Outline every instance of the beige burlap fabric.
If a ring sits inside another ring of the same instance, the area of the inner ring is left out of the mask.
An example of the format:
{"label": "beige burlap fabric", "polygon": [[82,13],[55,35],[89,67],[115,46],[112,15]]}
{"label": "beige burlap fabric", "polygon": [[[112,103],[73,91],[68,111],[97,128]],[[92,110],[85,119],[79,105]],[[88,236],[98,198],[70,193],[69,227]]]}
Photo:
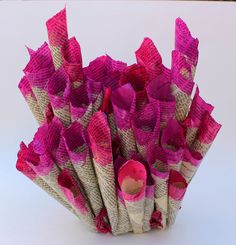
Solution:
{"label": "beige burlap fabric", "polygon": [[137,201],[131,201],[125,200],[125,205],[127,209],[130,220],[132,227],[134,233],[143,233],[144,214],[145,200],[144,196],[141,200]]}
{"label": "beige burlap fabric", "polygon": [[181,201],[177,201],[170,197],[169,196],[168,205],[168,224],[169,226],[174,224],[176,219],[176,217],[180,208],[181,208]]}
{"label": "beige burlap fabric", "polygon": [[171,89],[172,89],[172,93],[174,96],[176,100],[176,118],[178,121],[182,121],[186,118],[189,108],[189,107],[191,103],[191,97],[182,91],[174,84],[172,84]]}
{"label": "beige burlap fabric", "polygon": [[95,215],[97,216],[103,207],[103,203],[101,195],[98,184],[98,182],[92,163],[89,153],[87,156],[85,162],[77,162],[79,163],[73,165],[74,168],[80,180],[85,192],[88,199],[91,205],[91,207]]}
{"label": "beige burlap fabric", "polygon": [[[145,201],[144,212],[143,227],[143,231],[145,232],[150,230],[151,229],[150,225],[150,221],[152,214],[154,210],[154,197],[153,195],[147,196],[146,194]],[[147,188],[151,188],[155,186],[149,186],[151,187],[147,187]]]}
{"label": "beige burlap fabric", "polygon": [[201,153],[203,157],[205,156],[212,144],[212,143],[207,144],[202,142],[197,139],[193,142],[193,143],[191,147],[192,150],[196,151]]}
{"label": "beige burlap fabric", "polygon": [[98,181],[99,186],[102,196],[104,204],[107,210],[108,216],[112,230],[112,233],[115,234],[119,233],[118,228],[118,213],[117,198],[115,188],[115,181],[113,165],[112,163],[108,164],[104,166],[98,163],[93,159],[94,166]]}
{"label": "beige burlap fabric", "polygon": [[37,99],[38,103],[39,106],[44,116],[45,114],[46,116],[46,110],[49,103],[49,99],[48,95],[46,91],[41,89],[37,87],[33,87],[32,89]]}
{"label": "beige burlap fabric", "polygon": [[128,159],[130,158],[130,154],[131,152],[135,152],[137,151],[136,147],[136,143],[134,135],[132,129],[128,129],[124,130],[125,129],[119,129],[118,127],[117,131],[120,138],[121,144],[121,151],[123,155],[126,159]]}
{"label": "beige burlap fabric", "polygon": [[71,118],[69,104],[65,105],[63,108],[57,109],[53,107],[53,111],[54,113],[60,120],[63,124],[63,125],[68,126],[71,124]]}
{"label": "beige burlap fabric", "polygon": [[167,222],[168,204],[168,186],[167,181],[168,175],[164,176],[163,177],[152,174],[152,176],[155,182],[155,192],[154,196],[155,208],[156,211],[160,211],[162,220],[161,221],[162,227],[159,228],[164,229],[165,229],[167,224],[166,222]]}
{"label": "beige burlap fabric", "polygon": [[40,126],[42,124],[44,120],[44,116],[35,97],[31,96],[32,95],[27,95],[25,98],[26,101],[32,113],[36,119]]}

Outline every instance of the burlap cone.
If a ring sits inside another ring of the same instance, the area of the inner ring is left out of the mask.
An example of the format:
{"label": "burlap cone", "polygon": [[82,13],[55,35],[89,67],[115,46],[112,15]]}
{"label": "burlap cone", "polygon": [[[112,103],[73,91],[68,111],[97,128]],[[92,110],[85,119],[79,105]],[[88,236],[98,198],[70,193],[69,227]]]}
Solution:
{"label": "burlap cone", "polygon": [[97,178],[93,166],[88,146],[86,145],[83,128],[78,122],[73,122],[70,127],[64,130],[63,135],[69,156],[75,170],[78,176],[85,191],[87,197],[91,205],[93,211],[96,216],[98,215],[103,207],[103,203],[101,195],[99,188]]}
{"label": "burlap cone", "polygon": [[176,217],[178,212],[181,207],[181,203],[182,201],[188,185],[186,181],[182,175],[178,172],[174,170],[170,170],[169,184],[168,189],[168,198],[169,196],[168,205],[168,225],[170,225],[174,224]]}
{"label": "burlap cone", "polygon": [[39,125],[43,123],[44,119],[44,116],[39,106],[36,98],[30,86],[29,82],[25,76],[21,79],[21,80],[18,86],[28,105],[31,111],[39,124]]}
{"label": "burlap cone", "polygon": [[113,235],[118,233],[118,211],[116,191],[115,184],[115,180],[113,164],[112,149],[110,131],[104,112],[98,111],[92,116],[87,128],[87,130],[91,144],[91,148],[93,156],[93,161],[95,170],[98,180],[99,187],[101,192],[104,204],[107,210],[108,216],[111,226]]}
{"label": "burlap cone", "polygon": [[120,138],[121,144],[121,149],[123,156],[127,159],[129,159],[131,153],[133,152],[137,152],[135,140],[131,123],[131,115],[135,110],[135,93],[133,89],[130,84],[126,84],[112,92],[111,98],[114,114],[117,127],[117,131]]}
{"label": "burlap cone", "polygon": [[137,161],[129,160],[119,169],[118,178],[119,183],[128,213],[133,230],[136,233],[141,233],[145,230],[143,230],[144,215],[145,209],[144,210],[145,204],[145,198],[146,182],[147,174],[144,165]]}
{"label": "burlap cone", "polygon": [[68,39],[67,25],[66,14],[66,8],[64,8],[64,9],[48,20],[46,23],[48,33],[48,37],[51,51],[55,68],[56,69],[60,68],[62,64],[63,60],[62,59],[62,49]]}

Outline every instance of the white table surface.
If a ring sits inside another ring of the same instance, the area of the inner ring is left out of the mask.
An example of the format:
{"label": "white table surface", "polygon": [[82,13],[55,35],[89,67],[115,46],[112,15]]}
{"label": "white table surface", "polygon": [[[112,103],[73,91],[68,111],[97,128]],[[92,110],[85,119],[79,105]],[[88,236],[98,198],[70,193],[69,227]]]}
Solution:
{"label": "white table surface", "polygon": [[232,245],[236,244],[236,160],[236,146],[234,141],[236,137],[236,98],[235,94],[236,84],[236,3],[202,2],[101,2],[68,2],[67,6],[69,29],[69,34],[76,36],[81,45],[85,66],[92,59],[107,52],[115,59],[120,59],[130,64],[135,61],[134,51],[138,48],[145,35],[151,37],[157,46],[163,57],[164,64],[170,65],[170,53],[174,45],[174,18],[181,17],[186,21],[194,36],[198,37],[200,41],[200,48],[199,64],[197,69],[196,80],[200,87],[201,95],[216,107],[214,113],[215,118],[223,124],[222,129],[194,179],[188,189],[180,212],[175,225],[166,231],[154,231],[141,235],[128,234],[116,237],[91,233],[71,214],[30,181],[15,170],[15,165],[19,142],[23,140],[27,143],[31,140],[36,129],[37,125],[17,87],[18,82],[23,74],[21,70],[29,59],[24,44],[36,49],[47,37],[45,22],[51,16],[64,7],[64,2],[0,2],[0,80],[1,88],[0,103],[1,107],[0,134],[0,245],[42,245],[105,244],[109,242],[113,244],[159,244],[166,245],[179,244],[183,245],[218,244]]}

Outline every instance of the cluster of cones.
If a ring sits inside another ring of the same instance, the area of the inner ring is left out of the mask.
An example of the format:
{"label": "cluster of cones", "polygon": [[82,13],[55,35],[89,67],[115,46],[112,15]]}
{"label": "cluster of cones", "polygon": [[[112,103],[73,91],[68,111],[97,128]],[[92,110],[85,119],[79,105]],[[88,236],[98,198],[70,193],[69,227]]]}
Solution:
{"label": "cluster of cones", "polygon": [[137,63],[130,65],[113,59],[107,55],[96,58],[87,67],[83,67],[80,46],[74,37],[68,38],[65,8],[46,22],[50,44],[45,43],[36,51],[28,48],[30,59],[24,70],[24,76],[19,83],[19,87],[32,112],[40,125],[32,141],[27,145],[21,142],[16,166],[19,170],[77,216],[94,231],[105,233],[110,232],[115,235],[132,231],[136,233],[145,232],[153,228],[164,229],[174,222],[188,185],[197,171],[199,165],[215,138],[221,126],[213,118],[211,114],[213,107],[202,99],[197,88],[192,100],[191,96],[194,86],[193,80],[198,58],[198,40],[192,37],[186,25],[179,17],[176,22],[175,48],[172,52],[172,62],[171,69],[166,68],[162,63],[161,57],[153,42],[149,38],[145,38],[139,49],[135,52]]}

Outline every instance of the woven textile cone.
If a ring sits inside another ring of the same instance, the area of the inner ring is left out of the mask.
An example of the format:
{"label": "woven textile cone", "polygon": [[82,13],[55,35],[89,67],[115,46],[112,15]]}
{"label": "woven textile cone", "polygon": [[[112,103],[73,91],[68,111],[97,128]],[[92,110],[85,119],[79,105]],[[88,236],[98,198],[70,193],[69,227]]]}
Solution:
{"label": "woven textile cone", "polygon": [[184,22],[179,18],[176,19],[175,42],[175,49],[172,53],[172,77],[173,81],[172,92],[176,99],[176,119],[180,121],[184,120],[187,115],[188,110],[191,102],[191,95],[194,84],[193,81],[195,73],[197,63],[198,59],[198,39],[193,38],[188,28]]}
{"label": "woven textile cone", "polygon": [[113,164],[112,149],[110,131],[104,112],[98,111],[92,116],[87,128],[88,135],[90,140],[93,157],[93,161],[95,170],[98,180],[99,187],[101,192],[104,204],[107,210],[108,216],[112,230],[112,233],[115,234],[119,233],[118,228],[118,211],[116,191],[115,184],[115,180]]}
{"label": "woven textile cone", "polygon": [[143,231],[146,232],[150,230],[151,229],[150,222],[151,218],[154,208],[154,196],[155,186],[153,185],[147,185],[146,190],[145,197],[144,212],[143,227]]}
{"label": "woven textile cone", "polygon": [[29,166],[24,158],[24,154],[27,149],[26,145],[22,142],[20,146],[20,149],[18,153],[18,158],[16,166],[17,170],[21,172],[31,180],[37,185],[45,191],[52,197],[55,199],[71,212],[75,215],[77,216],[76,212],[74,210],[70,204],[66,201],[44,181],[41,177],[36,174],[30,166]]}
{"label": "woven textile cone", "polygon": [[178,172],[174,170],[170,170],[169,182],[168,191],[169,200],[168,201],[168,225],[173,225],[174,223],[178,212],[181,207],[181,203],[182,201],[188,185],[186,181],[182,175]]}
{"label": "woven textile cone", "polygon": [[167,125],[168,121],[174,117],[175,113],[176,103],[175,98],[171,93],[171,79],[170,72],[166,69],[164,69],[162,73],[148,84],[146,88],[147,96],[149,101],[155,103],[153,102],[159,103],[160,125],[161,128],[163,128]]}
{"label": "woven textile cone", "polygon": [[80,46],[75,37],[72,37],[66,42],[62,48],[62,64],[67,74],[68,74],[73,87],[74,88],[76,88],[80,86],[83,82],[83,75],[82,60],[82,56]]}
{"label": "woven textile cone", "polygon": [[71,122],[70,110],[69,105],[69,99],[70,83],[69,78],[65,71],[63,67],[62,67],[55,71],[55,72],[48,81],[47,88],[48,93],[49,97],[52,107],[54,113],[60,120],[65,126],[69,126]]}
{"label": "woven textile cone", "polygon": [[69,171],[65,169],[61,171],[60,175],[58,177],[58,184],[65,195],[68,201],[75,207],[78,214],[80,218],[84,223],[88,225],[91,230],[96,231],[95,219],[93,214],[91,210],[80,189],[78,184]]}
{"label": "woven textile cone", "polygon": [[54,68],[50,50],[47,43],[45,42],[44,44],[35,51],[31,50],[29,51],[30,55],[30,60],[26,67],[25,66],[24,72],[37,99],[40,108],[43,114],[46,116],[46,112],[49,102],[48,93],[47,95],[46,87],[48,79],[51,77],[55,70]]}
{"label": "woven textile cone", "polygon": [[122,193],[128,213],[134,233],[143,233],[144,208],[145,204],[145,198],[146,182],[147,174],[144,165],[137,161],[129,160],[119,169],[118,180]]}
{"label": "woven textile cone", "polygon": [[132,118],[132,126],[134,133],[136,141],[137,148],[139,153],[141,154],[144,159],[146,158],[146,154],[147,148],[149,143],[158,143],[160,127],[160,109],[158,101],[154,101],[145,105],[141,110],[134,112],[134,114]]}
{"label": "woven textile cone", "polygon": [[186,135],[186,140],[188,145],[191,146],[194,140],[196,139],[198,130],[205,112],[209,112],[211,115],[211,111],[212,113],[214,107],[211,105],[205,102],[200,96],[198,87],[197,86],[194,97],[192,101],[190,109],[187,117],[183,123],[187,130]]}
{"label": "woven textile cone", "polygon": [[[78,216],[87,223],[90,227],[93,226],[95,227],[95,223],[93,215],[91,210],[86,203],[86,215],[84,215],[78,207],[80,201],[84,203],[86,199],[81,200],[82,192],[79,185],[76,181],[72,175],[71,171],[65,169],[61,171],[55,163],[56,159],[54,153],[58,146],[61,137],[60,133],[61,125],[59,119],[55,118],[49,123],[44,123],[38,130],[34,137],[33,146],[35,152],[31,152],[33,157],[31,163],[33,170],[45,180],[48,184],[51,187],[66,201],[70,203],[73,208]],[[58,186],[58,179],[61,173],[66,171],[67,172],[65,179],[69,181],[63,182],[65,186],[61,184]],[[72,197],[72,195],[75,188],[76,193],[80,193],[79,198],[76,203]],[[68,182],[73,184],[73,190],[72,190],[66,185]],[[68,194],[72,198],[70,199],[68,198]]]}
{"label": "woven textile cone", "polygon": [[157,145],[153,145],[148,148],[148,162],[151,167],[151,174],[155,184],[155,191],[154,195],[155,209],[158,214],[159,212],[159,215],[156,226],[160,229],[165,229],[167,225],[168,203],[168,186],[169,170],[169,166],[167,162],[167,158],[165,153],[162,148],[161,148]]}
{"label": "woven textile cone", "polygon": [[90,155],[89,149],[85,141],[83,129],[81,125],[77,122],[73,122],[70,127],[64,130],[63,135],[67,149],[68,153],[73,164],[73,166],[82,184],[85,191],[86,195],[89,200],[92,209],[96,217],[100,212],[103,207],[103,203],[97,180]]}
{"label": "woven textile cone", "polygon": [[162,60],[160,55],[157,49],[154,44],[150,38],[144,38],[144,39],[141,45],[137,51],[135,53],[137,61],[138,64],[144,66],[146,69],[149,75],[149,79],[152,80],[162,73],[163,69]]}
{"label": "woven textile cone", "polygon": [[131,86],[130,84],[126,84],[121,87],[113,91],[111,98],[114,114],[117,126],[118,135],[119,135],[121,143],[121,149],[122,153],[127,160],[132,152],[137,152],[136,145],[131,123],[131,116],[132,114],[135,110],[136,99],[135,98],[135,92]]}
{"label": "woven textile cone", "polygon": [[204,115],[201,123],[199,129],[197,136],[192,145],[191,148],[194,151],[200,152],[203,157],[204,157],[211,146],[215,138],[221,127],[221,125],[215,121],[213,117],[208,113],[210,112],[206,112]]}
{"label": "woven textile cone", "polygon": [[30,86],[29,82],[25,76],[21,79],[21,80],[18,86],[28,105],[31,111],[39,124],[39,125],[43,123],[44,120],[44,116],[37,102],[37,100]]}
{"label": "woven textile cone", "polygon": [[183,160],[181,164],[180,172],[185,179],[188,184],[189,184],[192,179],[196,173],[201,161],[203,158],[201,154],[198,152],[190,150],[192,149],[186,148],[184,153]]}
{"label": "woven textile cone", "polygon": [[62,49],[63,47],[66,43],[68,39],[67,25],[66,14],[66,8],[65,8],[59,12],[54,16],[47,21],[46,23],[48,34],[48,38],[53,59],[53,61],[55,69],[57,69],[61,67],[63,61],[62,56]]}
{"label": "woven textile cone", "polygon": [[184,131],[180,124],[174,119],[171,120],[170,119],[166,127],[166,128],[163,129],[161,139],[161,145],[166,155],[168,163],[170,167],[170,169],[173,169],[179,172],[181,164],[185,146],[186,144],[185,140]]}

